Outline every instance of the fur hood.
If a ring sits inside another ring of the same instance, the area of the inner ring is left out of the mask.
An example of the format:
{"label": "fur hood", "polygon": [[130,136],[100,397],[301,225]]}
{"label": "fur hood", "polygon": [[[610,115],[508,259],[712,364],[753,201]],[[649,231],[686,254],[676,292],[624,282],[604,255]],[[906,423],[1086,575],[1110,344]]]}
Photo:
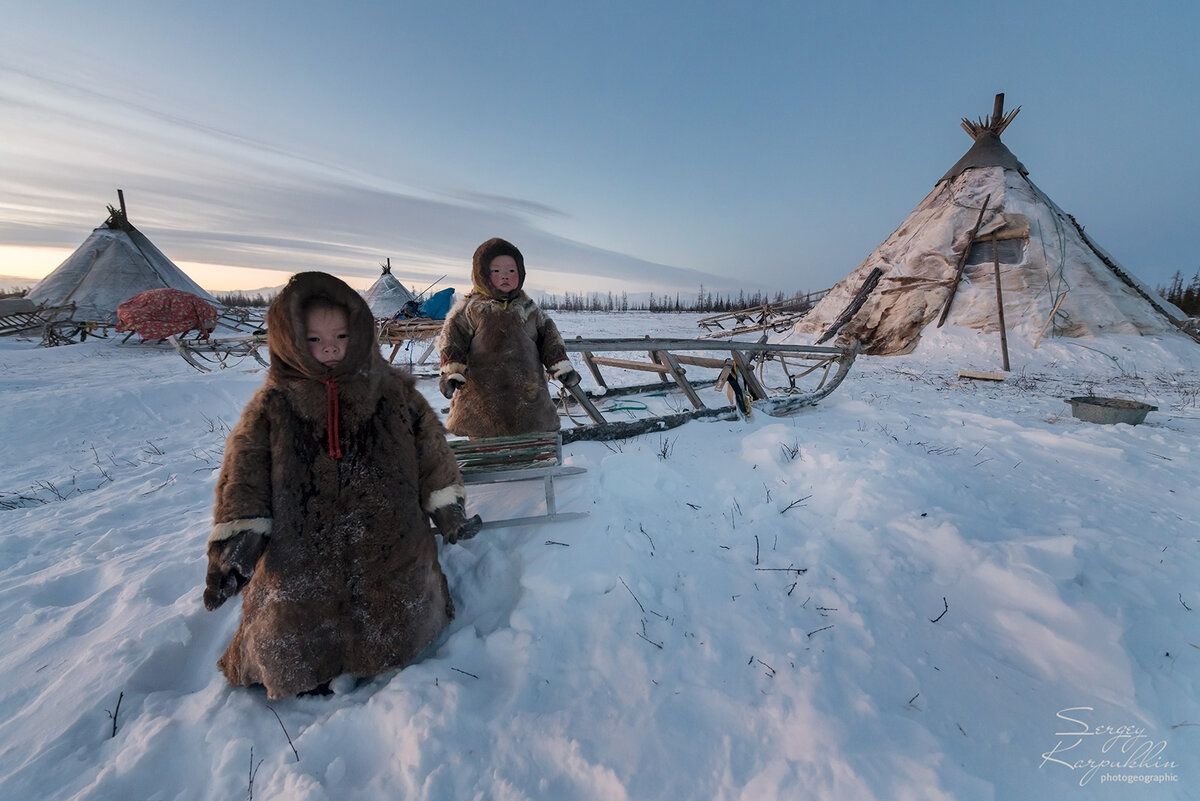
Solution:
{"label": "fur hood", "polygon": [[[375,321],[369,307],[360,294],[336,277],[320,272],[307,272],[295,274],[270,305],[267,316],[267,339],[270,356],[270,374],[278,379],[300,378],[322,380],[334,378],[341,382],[365,377],[372,367],[384,363],[376,343]],[[308,345],[305,306],[315,298],[324,298],[346,309],[349,344],[345,358],[332,371],[311,355]]]}
{"label": "fur hood", "polygon": [[[511,300],[522,294],[526,273],[523,255],[516,246],[501,238],[492,238],[480,245],[473,254],[472,269],[472,279],[474,290],[494,300]],[[490,275],[490,265],[495,258],[504,255],[510,256],[515,260],[519,277],[517,289],[509,292],[501,292],[492,285]]]}

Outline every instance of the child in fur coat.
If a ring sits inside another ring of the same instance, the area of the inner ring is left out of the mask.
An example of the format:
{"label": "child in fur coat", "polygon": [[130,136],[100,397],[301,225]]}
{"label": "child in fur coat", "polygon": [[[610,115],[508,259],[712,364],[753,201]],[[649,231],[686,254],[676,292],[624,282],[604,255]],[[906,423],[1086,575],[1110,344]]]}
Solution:
{"label": "child in fur coat", "polygon": [[472,536],[480,527],[479,517],[465,518],[465,490],[443,426],[410,377],[386,364],[379,353],[371,310],[359,294],[334,276],[310,271],[293,276],[268,310],[268,347],[272,359],[265,383],[250,401],[228,439],[217,487],[203,603],[212,611],[238,592],[242,593],[242,622],[218,665],[233,685],[263,684],[272,699],[323,688],[340,674],[364,677],[407,665],[434,640],[455,614],[429,519],[449,544]]}
{"label": "child in fur coat", "polygon": [[481,244],[474,253],[472,265],[473,289],[447,314],[438,343],[441,363],[439,389],[451,402],[446,427],[454,434],[473,438],[503,436],[559,430],[559,417],[547,387],[546,373],[566,386],[575,386],[580,379],[567,357],[562,337],[555,324],[522,289],[526,274],[523,256],[513,244],[495,237]]}

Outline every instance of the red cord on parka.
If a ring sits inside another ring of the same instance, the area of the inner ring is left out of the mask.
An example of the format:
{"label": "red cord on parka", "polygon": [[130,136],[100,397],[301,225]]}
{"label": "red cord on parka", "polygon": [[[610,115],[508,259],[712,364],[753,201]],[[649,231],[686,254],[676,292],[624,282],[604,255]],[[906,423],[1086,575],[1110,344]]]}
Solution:
{"label": "red cord on parka", "polygon": [[340,445],[340,439],[338,426],[339,408],[339,394],[336,379],[331,377],[325,381],[327,388],[327,418],[328,446],[330,457],[339,461],[343,456]]}

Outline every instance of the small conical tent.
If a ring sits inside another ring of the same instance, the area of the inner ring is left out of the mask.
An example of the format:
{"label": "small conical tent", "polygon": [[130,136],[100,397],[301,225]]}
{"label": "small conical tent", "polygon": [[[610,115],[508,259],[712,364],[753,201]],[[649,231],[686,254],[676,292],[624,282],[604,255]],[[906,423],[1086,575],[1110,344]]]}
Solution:
{"label": "small conical tent", "polygon": [[391,319],[409,303],[416,299],[391,272],[390,258],[385,265],[381,265],[382,273],[375,283],[363,294],[375,318],[380,319]]}
{"label": "small conical tent", "polygon": [[1003,115],[1003,95],[997,95],[992,118],[961,123],[975,143],[893,233],[794,326],[795,333],[816,334],[818,343],[837,336],[839,342],[860,341],[863,353],[878,355],[904,354],[915,348],[923,330],[934,321],[991,332],[999,332],[1001,301],[1006,332],[1035,342],[1040,335],[1078,337],[1109,333],[1152,335],[1179,330],[1187,316],[1130,274],[1085,234],[1083,227],[1029,180],[1026,168],[1001,141],[999,136],[1021,109]]}
{"label": "small conical tent", "polygon": [[120,210],[109,206],[109,217],[60,265],[30,290],[28,297],[39,305],[59,306],[75,303],[74,319],[80,321],[117,324],[117,308],[121,303],[146,290],[164,288],[183,290],[219,307],[220,303],[190,278],[127,220],[122,196]]}

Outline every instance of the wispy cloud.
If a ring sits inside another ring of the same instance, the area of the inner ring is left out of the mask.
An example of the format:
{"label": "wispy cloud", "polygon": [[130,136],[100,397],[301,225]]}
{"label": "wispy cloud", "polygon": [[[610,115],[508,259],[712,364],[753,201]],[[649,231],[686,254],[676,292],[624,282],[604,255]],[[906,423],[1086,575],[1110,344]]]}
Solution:
{"label": "wispy cloud", "polygon": [[0,151],[13,166],[0,175],[0,243],[70,246],[104,220],[106,204],[116,204],[116,188],[124,189],[131,219],[174,259],[277,270],[321,269],[347,276],[369,276],[389,257],[399,274],[414,282],[458,270],[449,280],[466,279],[474,246],[493,235],[509,238],[525,251],[532,285],[551,292],[625,289],[631,292],[690,292],[700,285],[733,288],[729,280],[697,271],[658,264],[556,236],[540,226],[543,221],[566,216],[562,211],[534,201],[461,189],[411,185],[398,176],[365,175],[339,165],[334,157],[294,152],[156,108],[154,98],[127,98],[107,90],[39,76],[0,63]]}

